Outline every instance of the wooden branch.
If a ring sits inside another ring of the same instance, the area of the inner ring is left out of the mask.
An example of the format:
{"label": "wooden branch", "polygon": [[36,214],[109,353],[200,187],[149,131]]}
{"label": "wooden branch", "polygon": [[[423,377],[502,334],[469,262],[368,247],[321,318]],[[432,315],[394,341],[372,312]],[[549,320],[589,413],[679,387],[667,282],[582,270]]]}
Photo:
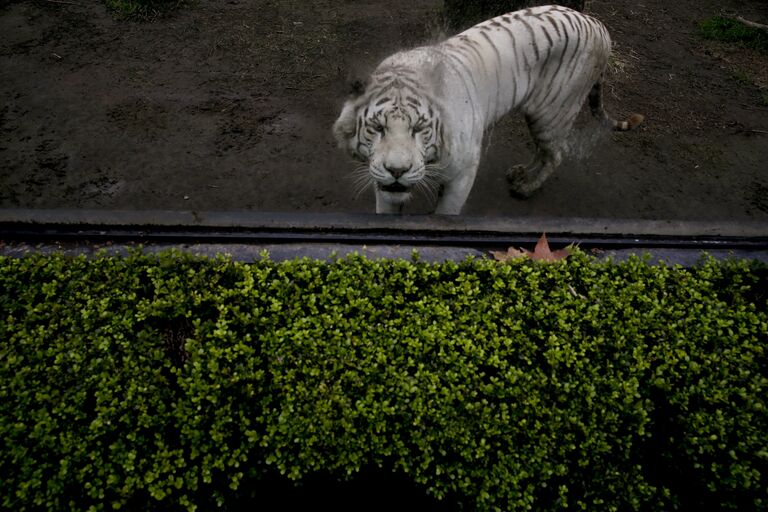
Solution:
{"label": "wooden branch", "polygon": [[736,16],[735,19],[745,25],[755,28],[768,31],[768,25],[763,24],[751,21],[746,19],[741,16]]}
{"label": "wooden branch", "polygon": [[740,106],[743,108],[750,110],[759,111],[764,111],[768,112],[768,108],[760,107],[752,106],[754,105],[741,104]]}

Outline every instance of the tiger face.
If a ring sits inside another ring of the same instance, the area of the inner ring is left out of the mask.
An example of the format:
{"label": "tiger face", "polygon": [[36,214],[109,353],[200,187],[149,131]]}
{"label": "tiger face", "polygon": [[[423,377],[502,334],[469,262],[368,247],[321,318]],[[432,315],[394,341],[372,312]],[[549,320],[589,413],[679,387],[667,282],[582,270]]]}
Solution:
{"label": "tiger face", "polygon": [[427,101],[405,88],[380,93],[362,103],[348,102],[334,126],[334,131],[341,146],[345,147],[355,159],[361,162],[356,178],[363,189],[373,185],[381,197],[390,204],[403,204],[411,198],[414,188],[423,190],[428,196],[432,196],[437,186],[434,174],[439,155],[440,122],[435,110]]}

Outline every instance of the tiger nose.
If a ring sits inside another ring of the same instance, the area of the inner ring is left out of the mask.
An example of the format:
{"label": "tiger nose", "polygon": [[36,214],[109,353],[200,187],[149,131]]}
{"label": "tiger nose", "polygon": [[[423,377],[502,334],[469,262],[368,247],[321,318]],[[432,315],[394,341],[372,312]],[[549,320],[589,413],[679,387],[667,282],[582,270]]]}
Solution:
{"label": "tiger nose", "polygon": [[411,170],[412,165],[384,165],[385,169],[396,179],[397,179],[406,173]]}

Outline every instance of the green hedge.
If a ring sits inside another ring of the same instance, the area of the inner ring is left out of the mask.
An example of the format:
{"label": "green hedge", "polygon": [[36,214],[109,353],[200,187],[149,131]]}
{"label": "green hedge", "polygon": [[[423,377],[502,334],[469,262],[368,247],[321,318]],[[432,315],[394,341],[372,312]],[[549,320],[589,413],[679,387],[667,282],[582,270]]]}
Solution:
{"label": "green hedge", "polygon": [[154,256],[71,258],[58,255],[0,259],[0,454],[2,507],[15,510],[203,510],[251,497],[258,504],[258,483],[280,475],[299,481],[320,473],[342,479],[374,466],[401,473],[436,497],[479,510],[755,510],[768,508],[768,272],[763,264],[706,261],[693,269],[651,265],[638,258],[619,264],[595,261],[580,253],[561,263],[469,261],[437,264],[352,257],[329,263],[309,261],[236,263],[225,259],[200,259],[172,252]]}

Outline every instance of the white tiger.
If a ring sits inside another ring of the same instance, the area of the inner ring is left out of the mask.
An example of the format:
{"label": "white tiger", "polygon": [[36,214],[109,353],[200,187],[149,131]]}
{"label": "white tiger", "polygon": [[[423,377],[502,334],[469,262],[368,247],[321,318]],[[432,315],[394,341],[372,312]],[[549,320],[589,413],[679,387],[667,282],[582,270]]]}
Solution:
{"label": "white tiger", "polygon": [[565,148],[565,139],[587,96],[592,113],[614,130],[628,130],[642,122],[643,116],[634,113],[627,121],[617,122],[606,115],[602,103],[601,84],[611,51],[610,37],[604,25],[592,17],[561,6],[543,6],[510,13],[490,19],[440,43],[397,53],[385,59],[374,71],[363,93],[347,100],[333,128],[337,143],[362,163],[363,181],[375,187],[377,213],[399,213],[416,188],[431,194],[442,188],[435,212],[442,214],[459,214],[472,188],[480,159],[484,131],[507,113],[516,109],[524,114],[536,146],[535,156],[529,166],[517,165],[506,172],[512,193],[527,197],[539,188],[561,162]]}

